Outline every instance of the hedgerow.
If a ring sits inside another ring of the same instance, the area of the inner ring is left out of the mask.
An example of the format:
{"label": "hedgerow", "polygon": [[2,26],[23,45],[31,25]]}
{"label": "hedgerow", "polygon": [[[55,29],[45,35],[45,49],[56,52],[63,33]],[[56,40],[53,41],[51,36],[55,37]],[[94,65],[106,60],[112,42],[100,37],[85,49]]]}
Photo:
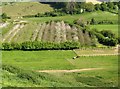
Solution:
{"label": "hedgerow", "polygon": [[78,42],[66,42],[58,43],[46,42],[32,41],[34,42],[30,41],[26,41],[28,42],[18,43],[2,43],[2,50],[67,50],[76,49],[80,47],[80,43]]}

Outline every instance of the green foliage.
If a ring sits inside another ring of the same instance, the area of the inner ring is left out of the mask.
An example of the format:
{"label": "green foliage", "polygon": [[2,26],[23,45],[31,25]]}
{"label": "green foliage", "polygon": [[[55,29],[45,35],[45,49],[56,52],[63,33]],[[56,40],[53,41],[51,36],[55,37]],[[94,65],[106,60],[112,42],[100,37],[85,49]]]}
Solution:
{"label": "green foliage", "polygon": [[[11,65],[6,64],[2,65],[2,70],[5,71],[6,71],[13,74],[14,76],[15,74],[19,81],[20,79],[24,81],[28,81],[32,83],[33,84],[40,85],[42,80],[44,80],[45,82],[45,80],[48,81],[48,80],[51,81],[52,81],[52,78],[50,77],[53,77],[48,74],[44,73],[40,73],[34,72],[30,70],[24,70],[18,67],[16,67],[12,65]],[[6,78],[5,74],[4,77]]]}
{"label": "green foliage", "polygon": [[[118,69],[117,71],[118,65],[118,56],[108,56],[82,57],[75,59],[77,60],[70,59],[75,56],[74,52],[73,52],[70,50],[64,51],[56,50],[54,51],[2,51],[3,55],[3,61],[2,80],[3,80],[2,84],[3,88],[5,86],[7,87],[6,89],[11,86],[12,87],[51,87],[51,89],[54,87],[75,87],[73,86],[82,87],[87,87],[86,89],[89,87],[99,87],[97,86],[104,87],[108,86],[110,87],[114,86],[117,87],[118,83]],[[95,70],[83,71],[71,73],[42,73],[40,72],[38,73],[36,72],[42,69],[47,70],[56,69],[54,70],[63,69],[83,69],[86,68],[104,68],[100,70]],[[80,54],[84,54],[86,53],[81,53],[82,49],[81,51],[80,49]],[[90,53],[91,55],[91,50],[87,53]],[[88,50],[82,50],[84,51],[88,51]],[[102,49],[103,51],[106,49]],[[11,69],[11,71],[8,70]]]}
{"label": "green foliage", "polygon": [[108,8],[113,9],[114,7],[114,3],[112,2],[108,2],[107,5]]}
{"label": "green foliage", "polygon": [[90,2],[91,3],[86,3],[85,8],[87,12],[91,12],[94,11],[94,4]]}
{"label": "green foliage", "polygon": [[106,3],[103,2],[101,5],[101,10],[103,11],[107,11],[107,7]]}
{"label": "green foliage", "polygon": [[77,20],[74,20],[74,24],[76,24],[82,27],[86,27],[88,24],[88,22],[83,18],[81,18]]}
{"label": "green foliage", "polygon": [[118,42],[120,45],[120,37],[118,37]]}
{"label": "green foliage", "polygon": [[109,31],[108,32],[108,33],[105,32],[104,34],[104,30],[102,33],[102,34],[98,32],[94,33],[98,39],[98,42],[104,45],[111,46],[116,46],[118,42],[117,38],[113,37],[115,35]]}
{"label": "green foliage", "polygon": [[90,24],[95,25],[96,23],[95,18],[92,18],[90,22]]}
{"label": "green foliage", "polygon": [[7,19],[7,15],[8,14],[4,13],[1,15],[2,19]]}
{"label": "green foliage", "polygon": [[64,49],[65,50],[76,49],[80,47],[80,43],[78,42],[68,42],[58,43],[46,42],[42,42],[36,41],[32,42],[28,41],[29,42],[24,42],[20,44],[21,43],[2,43],[2,49],[5,50],[59,50]]}
{"label": "green foliage", "polygon": [[111,38],[106,38],[103,40],[103,44],[109,46],[116,46],[118,42],[117,39]]}
{"label": "green foliage", "polygon": [[[90,25],[91,31],[93,29],[97,29],[99,31],[105,30],[109,30],[113,32],[111,33],[114,33],[117,37],[119,33],[118,32],[118,25],[114,25],[110,24],[106,25],[107,24],[100,24],[98,25]],[[96,21],[96,20],[95,19],[95,21]]]}
{"label": "green foliage", "polygon": [[12,49],[13,49],[10,43],[2,43],[2,49],[9,49],[7,50]]}
{"label": "green foliage", "polygon": [[2,19],[2,21],[7,21],[5,20],[10,19],[10,17],[8,17],[6,13],[2,13],[1,17]]}
{"label": "green foliage", "polygon": [[100,10],[101,8],[100,4],[95,4],[95,10]]}
{"label": "green foliage", "polygon": [[116,38],[115,34],[110,30],[102,30],[101,33],[103,35],[106,37],[112,38]]}

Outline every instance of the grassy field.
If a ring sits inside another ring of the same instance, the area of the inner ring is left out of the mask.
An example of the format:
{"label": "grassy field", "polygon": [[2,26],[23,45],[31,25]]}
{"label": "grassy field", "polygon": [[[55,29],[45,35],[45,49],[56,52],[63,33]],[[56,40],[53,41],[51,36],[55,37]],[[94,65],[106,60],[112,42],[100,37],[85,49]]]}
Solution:
{"label": "grassy field", "polygon": [[99,11],[95,11],[97,12],[92,12],[80,14],[74,15],[70,15],[55,17],[47,17],[33,18],[26,18],[25,20],[31,21],[42,22],[53,20],[61,20],[66,21],[70,23],[73,23],[73,21],[79,19],[80,18],[84,18],[86,20],[92,20],[90,19],[95,18],[96,21],[100,21],[105,20],[113,21],[113,22],[117,23],[118,19],[118,15],[116,14],[115,14],[108,12],[104,11],[106,12]]}
{"label": "grassy field", "polygon": [[103,30],[110,30],[116,34],[118,35],[118,25],[91,25],[90,28],[93,29],[95,28],[100,31]]}
{"label": "grassy field", "polygon": [[[4,5],[2,8],[3,13],[5,13],[9,16],[15,17],[16,16],[32,15],[39,13],[42,13],[52,11],[53,9],[53,8],[49,6],[51,5],[46,4],[42,4],[38,2],[28,2],[30,3],[26,2],[19,2],[11,4],[7,5]],[[17,11],[16,9],[17,7]]]}
{"label": "grassy field", "polygon": [[[101,67],[103,66],[99,66],[104,63],[105,64],[104,67],[109,61],[109,64],[111,60],[111,64],[114,60],[113,59],[118,58],[116,57],[118,56],[114,56],[108,57],[110,56],[101,57],[103,56],[95,57],[81,57],[75,60],[71,59],[75,56],[74,52],[70,51],[31,51],[33,52],[29,51],[3,51],[2,53],[3,63],[7,64],[11,64],[15,66],[17,66],[24,69],[24,68],[30,70],[37,70],[54,69],[75,69],[76,67],[79,68],[87,68],[87,67],[83,67],[84,66],[89,66],[88,67],[89,68],[94,67]],[[76,63],[80,64],[79,66],[77,65],[78,66],[75,65],[73,66],[70,61],[72,61]],[[89,63],[89,65],[83,65],[87,62]],[[94,63],[96,64],[92,63],[96,61],[97,63],[98,61],[98,64]],[[82,65],[81,67],[81,62],[83,62]],[[85,54],[84,52],[83,55]],[[116,61],[118,59],[115,60]]]}
{"label": "grassy field", "polygon": [[66,59],[70,59],[76,55],[71,51],[31,51],[33,52],[29,51],[9,51],[11,52],[7,51],[3,51],[2,55],[3,59],[3,63],[6,63],[21,67],[21,68],[25,69],[24,68],[26,69],[33,70],[50,69],[71,69],[75,67],[71,65]]}
{"label": "grassy field", "polygon": [[[56,50],[52,51],[3,51],[2,54],[3,55],[2,57],[3,65],[7,65],[2,67],[4,68],[3,72],[4,76],[3,77],[3,86],[48,86],[54,86],[58,87],[62,86],[63,88],[64,86],[71,87],[76,87],[74,86],[85,87],[97,86],[107,87],[111,86],[112,87],[117,86],[118,82],[118,56],[106,56],[86,57],[81,57],[74,60],[73,57],[76,56],[73,51],[70,50],[66,51],[61,51]],[[95,70],[78,72],[68,73],[39,73],[36,71],[41,70],[63,70],[68,69],[66,70],[77,69],[85,69],[87,68],[104,68],[101,70]],[[33,71],[35,72],[30,72]]]}

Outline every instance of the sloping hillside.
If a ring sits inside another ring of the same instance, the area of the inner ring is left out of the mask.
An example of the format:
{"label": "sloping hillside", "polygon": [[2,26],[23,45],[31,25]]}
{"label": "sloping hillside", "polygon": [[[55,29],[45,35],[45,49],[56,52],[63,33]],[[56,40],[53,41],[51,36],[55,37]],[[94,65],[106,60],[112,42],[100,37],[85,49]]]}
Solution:
{"label": "sloping hillside", "polygon": [[57,22],[51,21],[53,22],[45,23],[35,23],[21,24],[17,24],[13,26],[14,27],[9,30],[4,34],[3,35],[3,42],[17,42],[32,41],[36,41],[49,42],[53,42],[57,43],[69,41],[76,41],[81,43],[82,44],[91,44],[92,40],[92,39],[88,31],[83,31],[74,26],[71,26],[63,21]]}
{"label": "sloping hillside", "polygon": [[4,5],[2,9],[3,12],[7,13],[8,16],[17,16],[32,15],[38,13],[42,13],[50,11],[54,10],[53,9],[53,8],[49,6],[51,5],[46,4],[42,4],[38,2],[28,2],[30,3],[26,2],[16,2],[18,3],[7,4],[9,5]]}

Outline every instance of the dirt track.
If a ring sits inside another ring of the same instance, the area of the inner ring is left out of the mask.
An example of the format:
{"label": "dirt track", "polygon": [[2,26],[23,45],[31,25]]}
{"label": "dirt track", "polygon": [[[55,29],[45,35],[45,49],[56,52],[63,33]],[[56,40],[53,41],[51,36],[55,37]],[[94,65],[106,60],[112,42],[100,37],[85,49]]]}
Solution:
{"label": "dirt track", "polygon": [[87,68],[85,69],[80,69],[68,70],[40,70],[36,72],[40,72],[53,73],[66,73],[79,72],[85,71],[96,70],[101,70],[105,68]]}

